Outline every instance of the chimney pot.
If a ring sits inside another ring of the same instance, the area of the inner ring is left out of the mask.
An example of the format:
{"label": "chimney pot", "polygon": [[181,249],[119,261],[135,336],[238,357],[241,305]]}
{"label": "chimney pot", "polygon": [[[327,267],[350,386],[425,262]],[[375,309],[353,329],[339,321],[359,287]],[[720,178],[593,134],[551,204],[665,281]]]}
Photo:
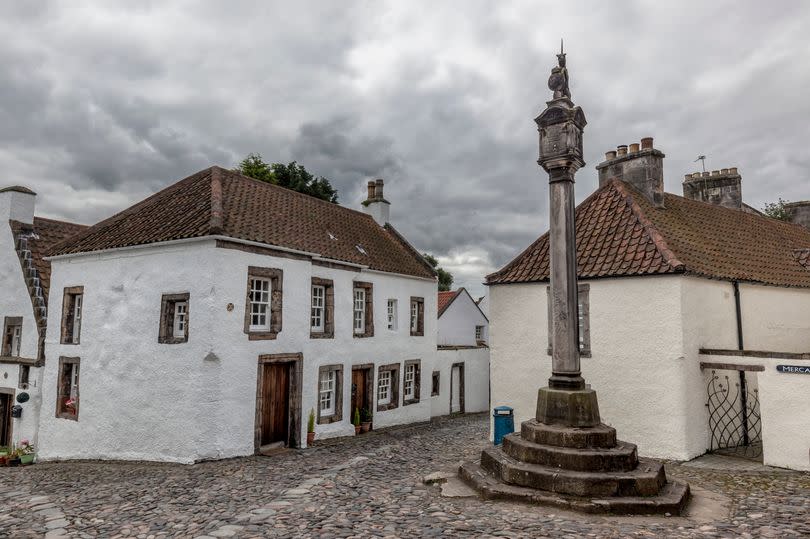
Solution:
{"label": "chimney pot", "polygon": [[627,153],[627,145],[619,145],[617,148],[617,152],[618,156],[625,156]]}
{"label": "chimney pot", "polygon": [[737,167],[733,167],[729,168],[729,173],[732,175],[736,175],[738,174],[738,170]]}
{"label": "chimney pot", "polygon": [[609,161],[615,159],[617,155],[617,152],[615,151],[609,151],[605,153],[605,157],[606,161]]}
{"label": "chimney pot", "polygon": [[376,184],[374,180],[370,180],[367,186],[368,190],[368,194],[367,199],[372,201],[375,197],[375,188]]}
{"label": "chimney pot", "polygon": [[639,150],[639,144],[637,143],[633,143],[629,145],[629,153],[637,153]]}
{"label": "chimney pot", "polygon": [[684,180],[687,181],[691,179],[692,175],[691,173],[688,173],[684,175]]}
{"label": "chimney pot", "polygon": [[728,168],[724,168],[722,169],[721,170],[721,174],[726,175],[728,174],[729,170]]}
{"label": "chimney pot", "polygon": [[375,187],[375,198],[379,200],[381,200],[384,198],[383,194],[384,180],[382,179],[377,179],[375,182],[376,186]]}
{"label": "chimney pot", "polygon": [[702,176],[704,177],[708,177],[712,174],[708,171],[706,171],[702,173]]}
{"label": "chimney pot", "polygon": [[721,173],[717,170],[713,170],[712,172],[711,170],[711,176],[717,176]]}
{"label": "chimney pot", "polygon": [[653,138],[651,137],[646,137],[641,139],[641,149],[653,149]]}

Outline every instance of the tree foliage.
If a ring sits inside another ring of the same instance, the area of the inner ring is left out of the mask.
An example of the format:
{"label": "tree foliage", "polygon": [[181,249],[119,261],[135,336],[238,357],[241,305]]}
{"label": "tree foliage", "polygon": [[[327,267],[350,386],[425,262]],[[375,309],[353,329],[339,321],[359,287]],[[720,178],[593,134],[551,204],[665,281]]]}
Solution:
{"label": "tree foliage", "polygon": [[789,209],[784,206],[789,203],[780,197],[777,202],[766,203],[763,209],[763,213],[769,217],[784,221],[791,221],[791,213]]}
{"label": "tree foliage", "polygon": [[260,154],[251,153],[239,163],[235,170],[244,175],[325,200],[334,203],[338,203],[338,194],[327,178],[314,176],[306,170],[304,166],[294,161],[287,164],[277,163],[268,164],[264,162]]}
{"label": "tree foliage", "polygon": [[454,280],[453,275],[449,272],[438,266],[438,259],[427,253],[423,253],[424,258],[433,268],[437,272],[438,278],[438,291],[450,291]]}

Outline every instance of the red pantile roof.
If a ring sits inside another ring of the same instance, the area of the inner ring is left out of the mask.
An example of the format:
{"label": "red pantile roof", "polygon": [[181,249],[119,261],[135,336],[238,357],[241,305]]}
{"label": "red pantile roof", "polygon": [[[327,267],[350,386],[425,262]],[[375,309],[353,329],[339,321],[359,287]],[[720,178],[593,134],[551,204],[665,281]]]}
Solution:
{"label": "red pantile roof", "polygon": [[[656,208],[629,184],[615,180],[601,187],[578,206],[576,212],[576,235],[579,279],[589,278],[684,273],[719,279],[744,281],[780,286],[810,287],[810,271],[801,264],[793,250],[810,248],[810,231],[800,226],[768,218],[758,214],[725,208],[665,193],[663,208]],[[487,277],[487,284],[523,283],[549,280],[548,234],[546,233],[502,269]]]}
{"label": "red pantile roof", "polygon": [[50,281],[51,263],[44,259],[49,250],[62,241],[88,228],[87,226],[61,221],[38,217],[34,217],[33,227],[17,221],[10,221],[10,225],[16,237],[20,233],[33,234],[28,237],[27,245],[30,250],[34,266],[38,273],[44,298],[47,303]]}
{"label": "red pantile roof", "polygon": [[458,295],[463,289],[461,288],[455,291],[442,291],[438,292],[438,317],[440,317],[446,309]]}
{"label": "red pantile roof", "polygon": [[181,239],[219,235],[318,254],[324,258],[367,266],[371,269],[434,279],[434,271],[416,250],[389,224],[382,228],[367,214],[267,183],[216,166],[201,171],[174,184],[116,215],[95,225],[74,238],[55,247],[51,255],[88,252]]}

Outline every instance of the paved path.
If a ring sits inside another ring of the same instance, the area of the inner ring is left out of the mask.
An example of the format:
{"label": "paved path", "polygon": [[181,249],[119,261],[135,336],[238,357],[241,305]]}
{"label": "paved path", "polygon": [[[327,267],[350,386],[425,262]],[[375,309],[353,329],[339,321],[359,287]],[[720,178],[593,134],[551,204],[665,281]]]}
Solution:
{"label": "paved path", "polygon": [[476,457],[484,441],[488,418],[479,415],[435,421],[430,425],[400,428],[326,444],[304,451],[288,451],[269,457],[252,457],[187,466],[137,463],[84,462],[42,464],[21,468],[0,468],[0,537],[307,537],[798,537],[810,534],[810,474],[778,471],[723,471],[670,464],[668,475],[689,480],[697,494],[692,515],[686,518],[646,517],[595,517],[503,502],[485,502],[475,498],[441,496],[441,487],[424,485],[421,480],[430,472],[453,470],[461,460]]}

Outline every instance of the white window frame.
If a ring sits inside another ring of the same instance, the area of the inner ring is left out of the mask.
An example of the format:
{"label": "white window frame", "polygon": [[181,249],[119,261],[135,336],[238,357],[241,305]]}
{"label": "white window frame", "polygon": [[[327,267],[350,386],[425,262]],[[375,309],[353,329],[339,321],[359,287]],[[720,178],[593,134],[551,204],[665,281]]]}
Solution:
{"label": "white window frame", "polygon": [[406,364],[404,368],[403,394],[405,400],[411,400],[415,398],[416,376],[416,364]]}
{"label": "white window frame", "polygon": [[188,315],[188,301],[175,301],[174,306],[172,336],[175,338],[185,338]]}
{"label": "white window frame", "polygon": [[336,385],[336,371],[331,369],[322,372],[320,376],[319,385],[319,405],[320,417],[329,417],[335,415]]}
{"label": "white window frame", "polygon": [[396,299],[388,299],[387,306],[387,324],[388,330],[395,331],[397,330],[397,303],[398,303]]}
{"label": "white window frame", "polygon": [[479,341],[483,340],[483,332],[484,326],[482,325],[476,325],[475,328],[475,341]]}
{"label": "white window frame", "polygon": [[414,333],[418,332],[418,317],[419,305],[417,301],[412,300],[410,310],[410,332]]}
{"label": "white window frame", "polygon": [[379,372],[377,388],[377,401],[379,405],[387,405],[391,403],[392,383],[392,370],[384,370]]}
{"label": "white window frame", "polygon": [[19,357],[21,350],[21,331],[22,327],[20,324],[12,326],[12,333],[10,345],[10,355],[13,357]]}
{"label": "white window frame", "polygon": [[311,331],[316,332],[323,332],[325,329],[325,309],[326,287],[322,285],[312,285],[311,298]]}
{"label": "white window frame", "polygon": [[[271,319],[271,304],[272,282],[270,278],[258,277],[250,276],[250,322],[249,329],[252,331],[266,331],[270,329]],[[255,323],[256,320],[261,320],[263,318],[265,323]],[[260,287],[256,286],[261,283]]]}
{"label": "white window frame", "polygon": [[77,400],[77,390],[79,375],[79,363],[71,363],[69,394],[68,396],[72,400]]}
{"label": "white window frame", "polygon": [[363,288],[354,288],[353,303],[353,325],[355,334],[364,334],[366,330],[366,290]]}
{"label": "white window frame", "polygon": [[73,318],[71,332],[71,342],[74,344],[78,344],[80,339],[80,332],[83,302],[83,294],[75,294],[73,297]]}

